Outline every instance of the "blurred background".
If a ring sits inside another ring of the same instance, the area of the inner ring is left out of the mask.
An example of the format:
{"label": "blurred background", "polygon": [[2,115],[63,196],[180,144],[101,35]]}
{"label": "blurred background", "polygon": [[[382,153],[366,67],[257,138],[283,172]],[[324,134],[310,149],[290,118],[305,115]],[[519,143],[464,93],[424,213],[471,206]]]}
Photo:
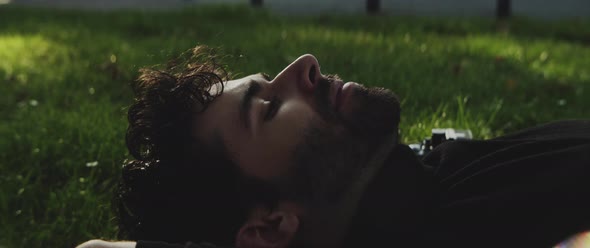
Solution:
{"label": "blurred background", "polygon": [[323,72],[339,74],[343,79],[393,89],[402,99],[401,141],[408,143],[420,141],[435,127],[471,129],[476,138],[489,138],[552,120],[590,118],[590,0],[541,1],[527,0],[200,0],[0,0],[0,247],[71,247],[91,238],[115,238],[116,228],[110,203],[123,160],[129,157],[124,142],[127,109],[133,97],[130,85],[137,77],[139,68],[165,62],[197,45],[216,47],[234,78],[264,71],[272,76],[301,54],[312,53],[318,58]]}
{"label": "blurred background", "polygon": [[555,19],[555,18],[584,17],[590,15],[590,2],[583,0],[563,0],[559,1],[545,0],[455,0],[328,0],[313,0],[100,0],[92,1],[70,0],[0,0],[0,2],[19,5],[98,10],[129,9],[175,9],[201,5],[218,4],[237,4],[263,6],[274,13],[303,15],[304,14],[363,14],[367,12],[378,12],[397,15],[451,16],[471,16],[494,17],[499,13],[503,14]]}

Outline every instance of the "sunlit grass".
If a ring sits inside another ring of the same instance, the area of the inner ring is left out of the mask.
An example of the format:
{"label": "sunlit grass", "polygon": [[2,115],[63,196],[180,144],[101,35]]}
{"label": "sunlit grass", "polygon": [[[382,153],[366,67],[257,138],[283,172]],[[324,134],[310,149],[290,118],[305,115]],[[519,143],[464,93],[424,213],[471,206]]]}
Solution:
{"label": "sunlit grass", "polygon": [[32,76],[39,76],[42,72],[44,78],[47,77],[54,79],[58,74],[47,70],[54,63],[58,62],[59,57],[63,57],[63,52],[66,48],[47,39],[40,35],[27,35],[9,34],[0,36],[0,59],[0,68],[4,73],[4,80],[14,80],[20,84],[25,85],[30,82],[36,81],[27,79]]}
{"label": "sunlit grass", "polygon": [[220,47],[230,70],[235,77],[263,71],[273,75],[301,54],[312,53],[318,58],[324,73],[337,73],[345,80],[391,88],[401,97],[403,110],[401,128],[403,142],[417,142],[429,135],[433,127],[470,128],[477,138],[489,138],[551,120],[590,117],[590,39],[589,20],[556,22],[538,22],[521,19],[499,24],[489,19],[432,18],[344,16],[298,17],[278,17],[262,10],[253,10],[243,6],[202,8],[172,12],[81,12],[61,10],[26,9],[2,6],[0,10],[0,186],[0,247],[70,247],[87,239],[114,237],[115,229],[110,208],[111,191],[118,178],[121,162],[128,157],[124,143],[126,108],[133,100],[129,85],[137,75],[137,69],[143,66],[161,63],[198,44]]}

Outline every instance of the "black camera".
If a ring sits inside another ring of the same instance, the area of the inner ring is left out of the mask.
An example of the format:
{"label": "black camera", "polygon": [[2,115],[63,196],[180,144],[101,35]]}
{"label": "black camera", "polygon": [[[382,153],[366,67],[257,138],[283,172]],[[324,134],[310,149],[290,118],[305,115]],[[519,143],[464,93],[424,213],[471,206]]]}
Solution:
{"label": "black camera", "polygon": [[472,140],[472,134],[471,130],[460,130],[452,128],[436,128],[432,129],[432,133],[430,138],[425,138],[421,143],[413,144],[409,144],[409,147],[421,158],[425,156],[432,150],[439,145],[447,141],[456,140]]}

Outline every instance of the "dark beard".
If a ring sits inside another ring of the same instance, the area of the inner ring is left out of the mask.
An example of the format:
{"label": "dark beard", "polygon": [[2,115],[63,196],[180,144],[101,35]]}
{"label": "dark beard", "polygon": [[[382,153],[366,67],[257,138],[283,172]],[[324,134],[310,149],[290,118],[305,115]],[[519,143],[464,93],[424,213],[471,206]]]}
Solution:
{"label": "dark beard", "polygon": [[314,120],[314,126],[307,130],[303,143],[298,145],[294,157],[294,163],[291,171],[274,182],[278,187],[280,194],[284,199],[299,202],[311,202],[318,204],[339,201],[361,174],[373,152],[388,138],[396,139],[400,113],[400,108],[398,99],[391,91],[381,88],[371,88],[361,87],[355,88],[350,100],[354,101],[354,108],[350,118],[346,118],[335,111],[330,103],[328,95],[332,78],[318,82],[315,98],[317,104],[316,109],[323,120]]}
{"label": "dark beard", "polygon": [[290,171],[284,177],[280,177],[276,184],[279,186],[280,194],[287,200],[298,202],[312,202],[316,204],[323,202],[332,202],[337,201],[351,184],[355,182],[357,177],[363,168],[363,161],[366,161],[369,153],[367,146],[360,146],[356,143],[357,138],[349,135],[337,135],[333,130],[326,128],[313,128],[307,131],[305,142],[297,147],[295,154],[294,165]]}
{"label": "dark beard", "polygon": [[396,95],[388,89],[376,87],[368,88],[362,85],[354,89],[351,98],[355,105],[351,114],[348,118],[335,111],[331,105],[329,98],[330,85],[337,79],[337,76],[330,76],[319,81],[314,96],[317,110],[324,121],[331,125],[344,127],[349,132],[367,140],[371,143],[379,142],[379,137],[393,134],[397,134],[398,126],[400,119],[400,104]]}
{"label": "dark beard", "polygon": [[366,136],[376,142],[378,142],[378,138],[391,135],[397,136],[398,127],[400,119],[400,104],[397,96],[387,89],[383,88],[367,88],[362,86],[353,92],[353,99],[357,101],[358,104],[355,109],[352,120],[350,120],[351,131],[366,135]]}

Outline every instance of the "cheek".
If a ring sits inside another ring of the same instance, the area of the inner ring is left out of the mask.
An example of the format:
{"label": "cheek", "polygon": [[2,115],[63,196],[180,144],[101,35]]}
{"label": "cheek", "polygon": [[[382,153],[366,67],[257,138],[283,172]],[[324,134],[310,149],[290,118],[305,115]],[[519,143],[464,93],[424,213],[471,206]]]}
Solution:
{"label": "cheek", "polygon": [[245,174],[264,180],[271,180],[285,171],[288,167],[289,162],[292,157],[292,148],[290,139],[291,135],[284,134],[286,135],[275,135],[264,137],[258,137],[255,141],[244,143],[236,153],[236,161]]}
{"label": "cheek", "polygon": [[264,124],[261,131],[251,142],[244,144],[240,150],[239,162],[244,172],[252,176],[262,179],[270,180],[279,176],[287,172],[292,162],[297,145],[301,143],[306,131],[311,124],[315,115],[313,111],[305,105],[292,103],[282,107],[279,111],[274,119],[269,122]]}
{"label": "cheek", "polygon": [[290,102],[284,104],[281,109],[277,116],[277,126],[284,128],[285,127],[290,128],[303,129],[309,126],[311,121],[319,116],[315,110],[308,104],[302,101],[296,101]]}

